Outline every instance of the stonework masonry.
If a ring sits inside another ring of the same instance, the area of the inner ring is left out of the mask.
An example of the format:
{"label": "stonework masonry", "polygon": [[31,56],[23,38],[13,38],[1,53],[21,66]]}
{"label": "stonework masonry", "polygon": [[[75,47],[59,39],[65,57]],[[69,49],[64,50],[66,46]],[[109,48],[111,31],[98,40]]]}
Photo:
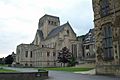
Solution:
{"label": "stonework masonry", "polygon": [[93,5],[94,17],[95,34],[95,38],[96,44],[95,43],[96,49],[96,73],[99,74],[106,74],[119,75],[120,77],[120,67],[119,69],[120,65],[120,0],[92,0]]}

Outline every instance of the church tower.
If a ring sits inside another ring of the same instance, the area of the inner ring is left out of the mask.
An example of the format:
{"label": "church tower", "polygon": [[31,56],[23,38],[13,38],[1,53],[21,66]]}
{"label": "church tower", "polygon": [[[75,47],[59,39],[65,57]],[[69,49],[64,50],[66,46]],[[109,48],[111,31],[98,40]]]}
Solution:
{"label": "church tower", "polygon": [[39,19],[38,28],[39,31],[40,29],[43,33],[43,36],[45,40],[47,36],[48,36],[49,32],[52,32],[50,31],[59,26],[60,26],[60,22],[59,17],[49,15],[45,14],[42,18]]}

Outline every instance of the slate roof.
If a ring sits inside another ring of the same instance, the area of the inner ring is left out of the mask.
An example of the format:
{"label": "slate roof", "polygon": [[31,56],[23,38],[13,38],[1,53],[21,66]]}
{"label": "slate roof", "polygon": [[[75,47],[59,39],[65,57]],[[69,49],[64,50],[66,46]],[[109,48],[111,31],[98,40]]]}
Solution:
{"label": "slate roof", "polygon": [[48,39],[55,36],[64,29],[65,26],[69,24],[68,22],[64,24],[60,26],[59,26],[54,29],[48,34],[47,39]]}
{"label": "slate roof", "polygon": [[37,32],[39,36],[41,39],[42,41],[44,39],[43,34],[44,33],[40,30],[37,30]]}

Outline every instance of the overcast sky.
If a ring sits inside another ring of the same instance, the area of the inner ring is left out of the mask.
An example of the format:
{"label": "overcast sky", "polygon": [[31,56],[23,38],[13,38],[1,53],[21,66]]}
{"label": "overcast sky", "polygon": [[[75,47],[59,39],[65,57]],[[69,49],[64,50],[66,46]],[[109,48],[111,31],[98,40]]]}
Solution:
{"label": "overcast sky", "polygon": [[38,22],[39,18],[46,14],[52,15],[60,17],[61,24],[65,24],[68,20],[73,29],[78,36],[85,34],[89,31],[89,29],[93,28],[93,17],[92,4],[92,0],[0,0],[0,57],[7,56],[7,55],[12,53],[13,51],[16,52],[16,46],[22,43],[30,43],[33,41],[36,31],[38,27]]}

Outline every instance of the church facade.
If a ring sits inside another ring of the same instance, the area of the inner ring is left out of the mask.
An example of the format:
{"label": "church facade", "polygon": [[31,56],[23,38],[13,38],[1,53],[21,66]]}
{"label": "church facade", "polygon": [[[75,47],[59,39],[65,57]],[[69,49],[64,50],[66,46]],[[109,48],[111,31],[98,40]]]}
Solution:
{"label": "church facade", "polygon": [[105,74],[120,75],[120,0],[92,0],[93,4],[94,17],[95,33],[95,38],[96,54],[96,73],[99,74]]}
{"label": "church facade", "polygon": [[30,44],[21,44],[17,46],[16,53],[16,63],[22,64],[23,66],[30,67],[54,67],[61,66],[60,63],[57,62],[58,51],[60,51],[63,47],[67,47],[75,56],[76,58],[77,56],[78,51],[77,49],[77,45],[76,34],[73,30],[71,26],[68,22],[62,25],[60,25],[60,22],[59,17],[54,16],[45,14],[44,16],[39,19],[38,28],[36,32],[36,33],[35,37],[32,43]]}

